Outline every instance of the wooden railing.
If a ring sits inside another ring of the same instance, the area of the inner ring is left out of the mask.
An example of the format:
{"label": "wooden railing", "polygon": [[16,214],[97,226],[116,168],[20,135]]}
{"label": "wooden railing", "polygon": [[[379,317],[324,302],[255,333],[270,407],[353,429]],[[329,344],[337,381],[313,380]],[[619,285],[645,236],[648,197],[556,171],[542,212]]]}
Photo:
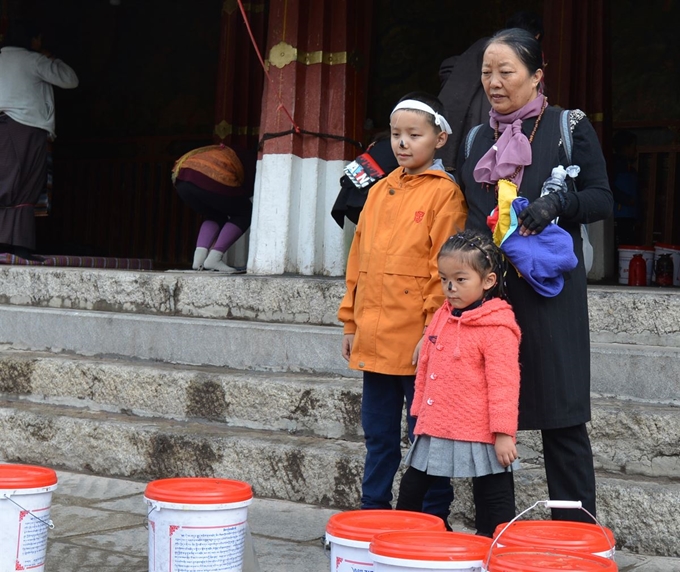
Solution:
{"label": "wooden railing", "polygon": [[638,147],[638,169],[641,195],[644,201],[642,227],[642,237],[645,244],[651,245],[655,242],[659,242],[671,244],[680,244],[680,198],[676,199],[676,195],[680,189],[680,173],[677,167],[680,150],[680,145],[669,145],[671,146],[643,147]]}
{"label": "wooden railing", "polygon": [[52,214],[39,222],[38,239],[41,252],[127,257],[153,258],[156,267],[180,267],[191,260],[201,219],[182,203],[172,185],[170,175],[174,161],[186,151],[212,142],[210,138],[190,136],[106,139],[57,140],[54,147],[54,184]]}

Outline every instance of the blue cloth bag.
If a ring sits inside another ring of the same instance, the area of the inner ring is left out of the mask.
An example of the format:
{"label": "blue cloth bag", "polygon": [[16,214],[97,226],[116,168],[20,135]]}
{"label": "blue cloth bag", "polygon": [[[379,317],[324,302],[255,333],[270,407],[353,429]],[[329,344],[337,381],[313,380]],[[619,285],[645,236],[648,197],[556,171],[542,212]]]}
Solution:
{"label": "blue cloth bag", "polygon": [[550,223],[541,233],[522,237],[519,233],[518,213],[528,206],[529,202],[526,197],[518,197],[512,203],[510,228],[505,235],[500,247],[508,259],[521,275],[534,289],[537,293],[545,297],[554,297],[560,293],[564,285],[564,273],[572,271],[579,264],[574,251],[573,240],[569,233],[554,223]]}

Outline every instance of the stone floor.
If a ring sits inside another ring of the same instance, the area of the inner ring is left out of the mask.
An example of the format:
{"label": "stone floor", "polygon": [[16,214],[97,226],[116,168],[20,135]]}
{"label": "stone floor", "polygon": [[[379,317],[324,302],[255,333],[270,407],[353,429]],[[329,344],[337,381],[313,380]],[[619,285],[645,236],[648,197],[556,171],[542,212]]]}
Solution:
{"label": "stone floor", "polygon": [[[59,485],[53,496],[51,517],[55,527],[50,533],[45,571],[52,572],[146,572],[148,568],[147,553],[146,506],[143,500],[144,483],[59,471]],[[296,570],[323,572],[329,570],[329,558],[321,543],[328,518],[337,511],[296,503],[256,498],[249,509],[248,520],[252,533],[252,549],[248,550],[243,572],[284,572]],[[676,572],[680,570],[680,559],[640,556],[620,551],[616,556],[620,572]]]}

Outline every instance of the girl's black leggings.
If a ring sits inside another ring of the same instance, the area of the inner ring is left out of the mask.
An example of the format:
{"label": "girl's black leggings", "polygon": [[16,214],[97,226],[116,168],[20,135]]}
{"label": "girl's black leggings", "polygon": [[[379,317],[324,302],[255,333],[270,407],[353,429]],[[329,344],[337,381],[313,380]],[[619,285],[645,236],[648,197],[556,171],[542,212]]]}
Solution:
{"label": "girl's black leggings", "polygon": [[[495,529],[498,525],[510,521],[515,515],[514,475],[510,471],[501,473],[487,475],[473,478],[473,494],[476,511],[475,523],[477,534],[492,537]],[[400,510],[421,511],[423,499],[432,483],[441,477],[433,476],[410,466],[402,478],[396,508]]]}

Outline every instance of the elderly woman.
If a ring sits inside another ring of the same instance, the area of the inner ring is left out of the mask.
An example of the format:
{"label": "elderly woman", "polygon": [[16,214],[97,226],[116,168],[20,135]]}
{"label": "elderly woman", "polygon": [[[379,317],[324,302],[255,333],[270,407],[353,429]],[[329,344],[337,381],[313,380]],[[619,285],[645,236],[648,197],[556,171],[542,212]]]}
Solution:
{"label": "elderly woman", "polygon": [[[551,221],[559,217],[558,225],[571,235],[578,264],[565,278],[563,290],[554,297],[543,297],[510,266],[507,275],[507,291],[522,332],[520,352],[521,372],[519,429],[541,429],[549,494],[552,499],[582,501],[584,507],[594,515],[596,500],[593,460],[586,424],[590,419],[590,350],[586,282],[580,225],[604,219],[612,212],[613,200],[608,183],[605,163],[596,134],[582,111],[569,111],[569,126],[573,148],[569,162],[560,130],[560,109],[550,106],[540,89],[543,67],[540,45],[530,33],[519,29],[507,29],[499,32],[490,39],[484,53],[481,80],[492,107],[488,124],[482,124],[472,140],[469,136],[459,152],[458,171],[469,209],[466,227],[489,232],[487,217],[497,205],[497,184],[500,179],[511,180],[530,204],[518,216],[520,238],[541,233]],[[580,171],[569,191],[541,195],[542,186],[554,167],[578,164]],[[588,519],[583,511],[553,510],[553,518],[567,520]]]}

